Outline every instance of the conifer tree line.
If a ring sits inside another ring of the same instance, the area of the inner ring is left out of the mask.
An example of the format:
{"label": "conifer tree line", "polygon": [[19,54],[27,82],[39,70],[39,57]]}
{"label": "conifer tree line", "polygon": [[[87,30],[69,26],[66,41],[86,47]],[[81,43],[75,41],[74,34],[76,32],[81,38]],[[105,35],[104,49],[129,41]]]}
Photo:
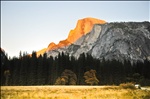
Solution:
{"label": "conifer tree line", "polygon": [[[73,57],[69,57],[69,55],[65,55],[63,52],[58,55],[58,57],[49,57],[45,54],[42,56],[37,57],[36,52],[33,52],[31,56],[24,54],[23,56],[20,52],[20,56],[17,58],[8,59],[8,57],[2,57],[2,53],[1,56],[1,85],[12,85],[16,86],[23,85],[59,85],[57,84],[72,85],[119,85],[120,83],[131,82],[138,83],[142,85],[143,86],[150,85],[150,62],[146,60],[145,60],[143,64],[142,62],[138,62],[135,64],[131,64],[130,61],[124,61],[124,63],[115,60],[107,61],[105,59],[101,60],[93,58],[91,55],[82,53],[78,59],[76,59]],[[93,76],[93,78],[91,77],[89,76]]]}

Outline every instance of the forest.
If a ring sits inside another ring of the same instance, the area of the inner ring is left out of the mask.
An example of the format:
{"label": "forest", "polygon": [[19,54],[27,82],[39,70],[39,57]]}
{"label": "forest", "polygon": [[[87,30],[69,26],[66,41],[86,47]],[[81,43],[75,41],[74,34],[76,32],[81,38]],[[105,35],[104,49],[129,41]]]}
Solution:
{"label": "forest", "polygon": [[64,83],[62,84],[68,85],[72,84],[73,85],[88,85],[87,79],[86,81],[87,75],[85,74],[88,74],[87,71],[94,71],[94,74],[96,78],[97,83],[89,83],[92,85],[118,85],[122,83],[131,82],[140,84],[143,86],[150,86],[150,63],[147,59],[143,62],[138,62],[133,64],[132,65],[130,61],[125,60],[123,63],[116,60],[111,60],[111,61],[103,59],[101,60],[93,58],[91,55],[83,53],[78,59],[75,59],[75,58],[65,54],[63,52],[58,55],[58,57],[49,57],[45,54],[42,56],[41,54],[38,58],[35,51],[30,55],[22,54],[21,51],[19,57],[8,58],[6,54],[1,51],[1,86],[6,86],[4,85],[11,86],[22,86],[29,85],[27,86],[34,85],[52,85],[61,84],[63,83],[59,83],[59,78],[64,77],[66,79],[70,79],[71,76],[67,76],[66,77],[64,72],[66,71],[71,71],[70,74],[67,74],[67,72],[65,73],[68,75],[72,75],[71,74],[75,75],[75,79],[74,79],[77,82],[71,82],[73,79]]}

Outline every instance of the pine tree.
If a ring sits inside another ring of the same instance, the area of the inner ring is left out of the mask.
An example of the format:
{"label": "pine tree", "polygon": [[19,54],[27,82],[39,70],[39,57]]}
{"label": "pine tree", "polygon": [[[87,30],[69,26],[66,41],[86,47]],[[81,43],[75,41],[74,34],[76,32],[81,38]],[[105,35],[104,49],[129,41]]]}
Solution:
{"label": "pine tree", "polygon": [[36,85],[37,81],[37,61],[38,63],[37,58],[36,52],[34,52],[33,51],[32,56],[30,60],[30,63],[28,77],[29,77],[28,81],[28,85]]}

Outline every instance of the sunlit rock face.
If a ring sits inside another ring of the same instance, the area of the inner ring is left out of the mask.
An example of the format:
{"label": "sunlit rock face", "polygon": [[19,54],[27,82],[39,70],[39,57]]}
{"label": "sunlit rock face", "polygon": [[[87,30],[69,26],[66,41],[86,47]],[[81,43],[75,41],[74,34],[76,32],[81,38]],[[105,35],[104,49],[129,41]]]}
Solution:
{"label": "sunlit rock face", "polygon": [[70,56],[74,56],[77,58],[83,53],[91,54],[94,58],[102,59],[105,58],[106,60],[110,60],[115,59],[121,61],[128,60],[132,62],[142,61],[146,60],[144,59],[150,60],[150,23],[148,22],[122,22],[120,23],[111,23],[99,24],[95,24],[90,32],[83,35],[77,40],[72,44],[68,46],[63,48],[59,48],[55,50],[47,52],[47,55],[50,56],[57,56],[59,52],[63,52],[70,55]]}
{"label": "sunlit rock face", "polygon": [[[36,53],[37,55],[38,56],[42,55],[46,52],[47,48],[44,48],[42,49]],[[30,56],[31,56],[31,55],[30,54]]]}
{"label": "sunlit rock face", "polygon": [[86,18],[78,20],[77,24],[75,28],[76,29],[74,29],[70,31],[68,36],[67,39],[63,40],[62,40],[57,44],[53,43],[55,42],[50,43],[45,51],[45,52],[41,51],[39,52],[40,51],[37,52],[39,56],[39,54],[45,54],[43,53],[47,52],[60,48],[66,47],[70,45],[76,41],[78,39],[84,35],[90,32],[94,24],[102,24],[107,23],[103,20],[101,20],[93,18],[87,17],[89,18]]}
{"label": "sunlit rock face", "polygon": [[71,30],[69,34],[67,39],[65,40],[60,41],[58,44],[50,43],[50,44],[47,49],[47,51],[54,50],[55,49],[64,47],[69,45],[73,43],[83,35],[84,35],[91,31],[92,28],[94,24],[102,24],[107,23],[105,21],[93,18],[86,18],[78,20],[77,24],[74,30]]}
{"label": "sunlit rock face", "polygon": [[53,42],[51,42],[48,46],[47,50],[48,49],[52,49],[53,50],[54,48],[55,50],[57,45]]}
{"label": "sunlit rock face", "polygon": [[78,39],[75,43],[68,47],[69,50],[67,50],[67,54],[68,53],[76,57],[77,59],[80,55],[80,54],[84,53],[88,53],[89,51],[90,50],[91,50],[98,38],[99,38],[101,30],[101,26],[99,25],[94,25],[94,26],[91,32],[85,35]]}
{"label": "sunlit rock face", "polygon": [[69,42],[73,43],[82,36],[88,33],[92,30],[94,24],[102,24],[107,23],[103,20],[101,20],[93,18],[86,18],[84,19],[78,20],[77,24],[74,30],[71,30],[67,39]]}

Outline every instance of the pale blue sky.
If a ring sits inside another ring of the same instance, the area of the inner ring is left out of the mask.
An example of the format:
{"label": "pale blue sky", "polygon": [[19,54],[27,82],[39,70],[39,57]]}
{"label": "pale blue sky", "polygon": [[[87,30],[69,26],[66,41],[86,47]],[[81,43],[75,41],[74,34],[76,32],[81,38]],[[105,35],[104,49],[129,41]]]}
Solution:
{"label": "pale blue sky", "polygon": [[115,22],[126,21],[124,22],[133,21],[149,21],[150,19],[150,2],[148,1],[56,1],[5,1],[1,1],[1,46],[8,54],[8,56],[18,56],[20,50],[22,51],[26,51],[31,54],[33,50],[37,51],[43,48],[46,48],[50,42],[53,42],[58,43],[60,39],[61,40],[66,39],[70,30],[75,28],[78,19],[81,19],[87,17],[92,17],[104,20],[108,22]]}

